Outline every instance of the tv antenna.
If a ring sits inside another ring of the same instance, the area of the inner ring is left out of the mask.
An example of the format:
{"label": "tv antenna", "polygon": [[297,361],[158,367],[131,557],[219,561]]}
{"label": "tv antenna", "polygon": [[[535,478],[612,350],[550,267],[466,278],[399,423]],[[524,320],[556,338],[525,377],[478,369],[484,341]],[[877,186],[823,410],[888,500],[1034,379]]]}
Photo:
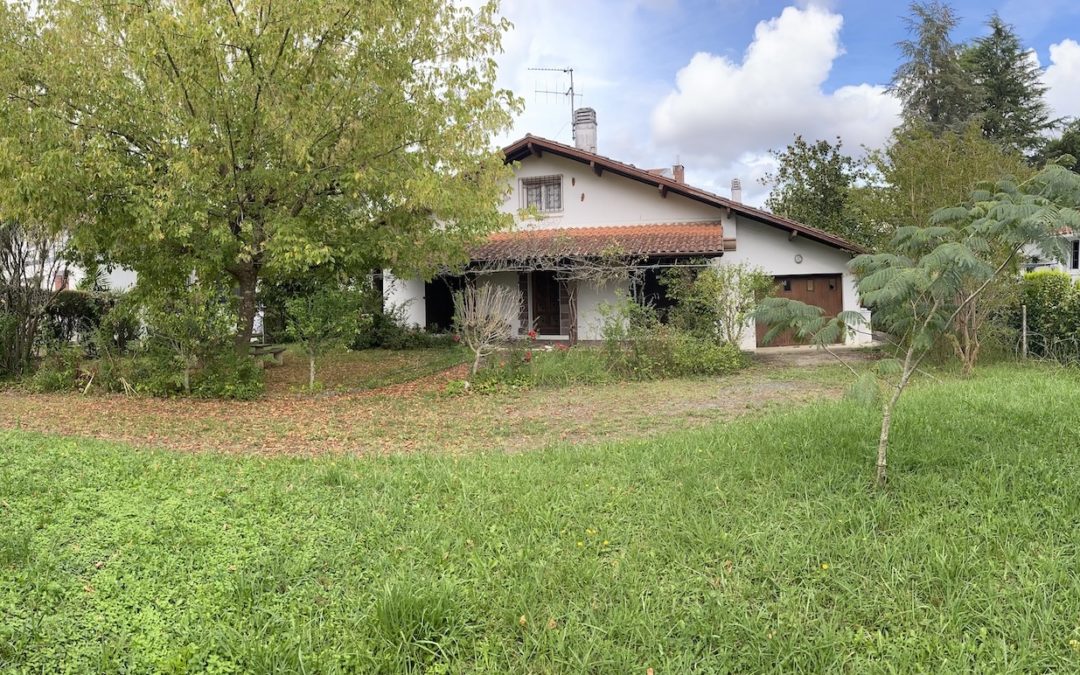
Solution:
{"label": "tv antenna", "polygon": [[574,67],[553,68],[535,67],[527,70],[537,72],[558,72],[569,76],[569,87],[564,90],[541,89],[537,88],[533,93],[566,97],[570,105],[570,120],[572,136],[576,142],[576,131],[574,121],[574,112],[577,100],[582,98],[581,94],[576,93],[574,81]]}

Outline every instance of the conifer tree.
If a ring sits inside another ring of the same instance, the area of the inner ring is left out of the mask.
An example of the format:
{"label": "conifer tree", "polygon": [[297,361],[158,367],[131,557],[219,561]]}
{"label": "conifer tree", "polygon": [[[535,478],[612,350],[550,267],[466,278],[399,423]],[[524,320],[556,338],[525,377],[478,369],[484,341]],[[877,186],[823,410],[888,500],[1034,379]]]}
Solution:
{"label": "conifer tree", "polygon": [[988,20],[989,34],[976,40],[963,54],[963,64],[980,90],[978,110],[982,131],[986,137],[999,143],[1006,149],[1020,152],[1029,157],[1033,156],[1043,143],[1043,133],[1055,125],[1043,97],[1046,87],[1041,84],[1039,65],[1023,47],[1013,27],[1007,24],[996,13]]}
{"label": "conifer tree", "polygon": [[961,49],[952,39],[951,34],[960,19],[949,5],[937,0],[926,2],[913,2],[910,8],[911,14],[905,20],[910,37],[898,44],[905,61],[894,73],[891,90],[902,100],[904,120],[908,124],[921,124],[936,134],[950,130],[959,131],[971,120],[976,109],[978,93],[961,61]]}

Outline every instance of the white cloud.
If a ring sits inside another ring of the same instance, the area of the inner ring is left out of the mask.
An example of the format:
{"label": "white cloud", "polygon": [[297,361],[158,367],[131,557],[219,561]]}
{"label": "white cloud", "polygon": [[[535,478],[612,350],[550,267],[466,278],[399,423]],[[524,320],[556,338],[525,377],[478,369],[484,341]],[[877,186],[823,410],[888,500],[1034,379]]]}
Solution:
{"label": "white cloud", "polygon": [[647,29],[641,22],[641,12],[662,12],[671,7],[671,0],[636,0],[614,3],[591,0],[504,0],[501,11],[515,26],[504,38],[505,53],[499,58],[501,85],[512,90],[525,100],[525,111],[516,119],[513,129],[497,141],[502,143],[530,133],[565,142],[571,142],[570,103],[566,97],[536,93],[537,89],[565,91],[570,79],[561,73],[533,72],[530,67],[575,67],[575,87],[582,98],[576,102],[578,107],[589,106],[598,110],[601,152],[630,162],[642,140],[642,131],[652,103],[667,90],[662,83],[643,82],[627,62],[627,56],[640,54],[642,36]]}
{"label": "white cloud", "polygon": [[1050,46],[1050,65],[1044,70],[1043,81],[1048,89],[1045,96],[1046,101],[1055,117],[1080,117],[1080,43],[1071,39],[1066,39],[1061,42]]}
{"label": "white cloud", "polygon": [[693,166],[716,171],[734,171],[746,186],[768,166],[767,150],[786,146],[796,133],[811,139],[842,137],[846,146],[854,151],[861,145],[880,146],[899,122],[901,103],[882,86],[867,84],[845,86],[829,93],[823,89],[834,61],[844,53],[839,38],[843,18],[814,2],[804,8],[788,7],[777,17],[757,24],[753,41],[738,64],[727,57],[700,52],[677,74],[676,87],[656,106],[652,116],[654,143],[675,149]]}

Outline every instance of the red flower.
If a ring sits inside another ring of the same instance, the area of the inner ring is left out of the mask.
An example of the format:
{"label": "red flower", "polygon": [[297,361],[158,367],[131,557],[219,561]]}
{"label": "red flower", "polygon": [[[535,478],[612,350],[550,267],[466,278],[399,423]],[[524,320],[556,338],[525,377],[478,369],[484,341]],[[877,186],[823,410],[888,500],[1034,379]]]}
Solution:
{"label": "red flower", "polygon": [[526,363],[531,362],[532,358],[532,351],[530,350],[531,351],[526,351],[523,357],[523,359]]}
{"label": "red flower", "polygon": [[528,336],[530,340],[536,340],[538,335],[537,331],[535,329],[531,329],[533,330],[528,331],[527,336]]}
{"label": "red flower", "polygon": [[461,341],[461,336],[455,333],[452,337],[453,342],[457,343]]}

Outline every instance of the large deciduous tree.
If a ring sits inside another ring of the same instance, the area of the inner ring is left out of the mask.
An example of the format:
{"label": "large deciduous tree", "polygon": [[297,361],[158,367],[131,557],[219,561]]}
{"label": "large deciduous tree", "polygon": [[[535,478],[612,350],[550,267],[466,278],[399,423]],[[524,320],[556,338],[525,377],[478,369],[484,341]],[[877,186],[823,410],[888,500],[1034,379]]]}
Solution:
{"label": "large deciduous tree", "polygon": [[869,247],[874,247],[881,242],[882,232],[878,224],[863,217],[852,208],[852,191],[864,176],[863,164],[844,153],[842,141],[838,136],[835,144],[823,139],[810,143],[797,134],[792,142],[782,151],[770,151],[777,164],[776,172],[766,174],[761,180],[762,184],[771,188],[765,204],[774,213],[824,230]]}
{"label": "large deciduous tree", "polygon": [[443,0],[397,0],[393,2],[246,0],[37,0],[36,9],[9,3],[0,8],[0,187],[0,207],[68,228],[81,254],[135,269],[142,284],[179,287],[194,273],[201,281],[231,283],[237,294],[236,343],[241,350],[250,342],[259,281],[325,264],[353,272],[380,265],[420,272],[462,258],[467,243],[506,222],[497,209],[504,195],[506,172],[501,156],[490,148],[491,134],[506,128],[519,102],[495,85],[495,54],[508,23],[497,16],[494,1],[474,10]]}
{"label": "large deciduous tree", "polygon": [[887,148],[869,153],[867,164],[871,182],[854,190],[852,198],[855,210],[871,221],[887,224],[886,229],[891,230],[906,226],[926,226],[933,212],[943,204],[954,204],[965,200],[979,183],[998,181],[1006,177],[1023,180],[1031,176],[1033,171],[1018,153],[1007,151],[983,136],[980,127],[973,123],[961,131],[936,134],[927,126],[915,125],[898,129]]}
{"label": "large deciduous tree", "polygon": [[1080,120],[1073,120],[1065,126],[1060,135],[1048,141],[1041,151],[1040,161],[1044,163],[1053,163],[1067,155],[1072,158],[1065,163],[1075,172],[1080,173],[1080,162],[1076,161],[1080,158]]}

